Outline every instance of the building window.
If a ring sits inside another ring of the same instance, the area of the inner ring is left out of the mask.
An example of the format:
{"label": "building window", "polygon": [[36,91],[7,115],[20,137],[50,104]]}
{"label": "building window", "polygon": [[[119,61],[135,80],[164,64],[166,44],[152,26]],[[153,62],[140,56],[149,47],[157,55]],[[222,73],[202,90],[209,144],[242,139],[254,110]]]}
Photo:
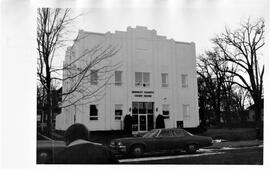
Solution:
{"label": "building window", "polygon": [[90,105],[90,120],[98,120],[98,112],[97,105]]}
{"label": "building window", "polygon": [[122,110],[123,106],[122,104],[115,104],[115,120],[121,120],[123,112],[123,108]]}
{"label": "building window", "polygon": [[115,71],[115,86],[121,86],[122,84],[122,71]]}
{"label": "building window", "polygon": [[182,80],[182,86],[183,88],[187,88],[188,86],[188,75],[186,74],[182,74],[181,78]]}
{"label": "building window", "polygon": [[150,73],[148,72],[135,72],[135,86],[149,87],[150,85]]}
{"label": "building window", "polygon": [[169,119],[170,118],[169,111],[169,105],[167,104],[163,104],[162,107],[162,113],[165,119]]}
{"label": "building window", "polygon": [[168,73],[163,73],[161,74],[162,82],[162,87],[168,87]]}
{"label": "building window", "polygon": [[190,105],[184,104],[183,107],[183,115],[185,120],[188,120],[190,117]]}
{"label": "building window", "polygon": [[90,74],[91,81],[90,79],[91,85],[97,85],[98,83],[98,71],[96,70],[91,70],[91,76]]}

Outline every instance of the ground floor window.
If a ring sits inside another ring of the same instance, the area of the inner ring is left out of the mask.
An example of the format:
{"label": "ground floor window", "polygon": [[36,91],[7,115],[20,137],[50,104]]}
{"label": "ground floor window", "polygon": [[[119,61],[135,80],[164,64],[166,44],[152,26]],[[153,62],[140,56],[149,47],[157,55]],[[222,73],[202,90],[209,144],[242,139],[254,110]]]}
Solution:
{"label": "ground floor window", "polygon": [[90,105],[90,120],[98,120],[98,112],[97,105]]}
{"label": "ground floor window", "polygon": [[165,119],[169,119],[170,117],[169,105],[167,104],[163,104],[162,107],[162,113]]}
{"label": "ground floor window", "polygon": [[123,111],[122,107],[123,109],[123,105],[121,104],[115,104],[115,120],[121,120]]}
{"label": "ground floor window", "polygon": [[190,105],[186,104],[184,104],[183,107],[183,115],[185,120],[191,119],[190,118]]}

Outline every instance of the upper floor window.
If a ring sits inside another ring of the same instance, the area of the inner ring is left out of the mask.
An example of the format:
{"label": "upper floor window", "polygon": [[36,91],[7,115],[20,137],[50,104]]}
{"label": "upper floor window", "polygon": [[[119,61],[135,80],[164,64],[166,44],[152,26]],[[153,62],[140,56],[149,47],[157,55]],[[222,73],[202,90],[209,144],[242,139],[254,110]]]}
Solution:
{"label": "upper floor window", "polygon": [[98,112],[97,105],[90,105],[90,120],[98,120]]}
{"label": "upper floor window", "polygon": [[149,87],[150,85],[150,73],[148,72],[135,72],[135,86]]}
{"label": "upper floor window", "polygon": [[188,86],[188,75],[186,74],[182,74],[181,77],[182,82],[182,86],[183,88],[187,88]]}
{"label": "upper floor window", "polygon": [[122,104],[115,104],[115,120],[121,120],[123,112],[123,108],[122,110],[123,106]]}
{"label": "upper floor window", "polygon": [[169,119],[170,118],[169,111],[169,105],[167,104],[163,104],[162,107],[162,113],[165,119]]}
{"label": "upper floor window", "polygon": [[183,107],[183,115],[185,120],[189,119],[190,117],[190,105],[184,104]]}
{"label": "upper floor window", "polygon": [[96,70],[91,70],[91,71],[90,75],[91,73],[90,77],[91,79],[90,78],[91,85],[97,85],[98,83],[98,71]]}
{"label": "upper floor window", "polygon": [[115,85],[117,86],[121,86],[122,84],[122,71],[115,71]]}
{"label": "upper floor window", "polygon": [[168,73],[161,73],[162,83],[162,87],[168,87]]}

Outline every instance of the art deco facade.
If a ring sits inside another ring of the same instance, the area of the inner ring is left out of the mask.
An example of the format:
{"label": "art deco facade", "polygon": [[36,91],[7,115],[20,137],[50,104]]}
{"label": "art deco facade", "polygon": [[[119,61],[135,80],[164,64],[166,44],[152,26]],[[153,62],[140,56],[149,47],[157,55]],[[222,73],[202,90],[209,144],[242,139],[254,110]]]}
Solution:
{"label": "art deco facade", "polygon": [[[196,71],[195,43],[179,42],[172,39],[168,39],[164,36],[157,35],[156,30],[150,30],[145,27],[138,26],[135,28],[128,27],[126,31],[117,31],[113,33],[108,32],[104,34],[88,32],[80,30],[78,37],[86,37],[74,43],[72,47],[68,48],[66,57],[64,63],[67,64],[73,59],[81,55],[82,50],[93,48],[96,45],[101,43],[114,45],[118,46],[120,50],[112,57],[107,61],[111,64],[120,62],[122,66],[113,71],[114,75],[104,89],[105,95],[98,101],[69,107],[62,109],[62,113],[56,117],[56,129],[64,130],[75,122],[83,123],[92,131],[115,130],[119,130],[123,129],[123,118],[128,114],[133,117],[133,133],[150,130],[155,127],[156,117],[160,114],[165,117],[165,127],[197,127],[199,124],[198,101]],[[102,83],[92,81],[101,74],[97,72],[89,81],[89,86],[93,87],[97,87]],[[63,82],[63,90],[65,89],[68,83]]]}

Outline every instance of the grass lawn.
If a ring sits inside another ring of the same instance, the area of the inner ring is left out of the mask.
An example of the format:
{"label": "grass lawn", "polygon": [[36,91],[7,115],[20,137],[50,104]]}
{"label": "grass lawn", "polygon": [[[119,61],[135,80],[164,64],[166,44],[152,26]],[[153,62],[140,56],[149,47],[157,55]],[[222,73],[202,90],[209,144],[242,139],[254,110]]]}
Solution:
{"label": "grass lawn", "polygon": [[231,141],[254,140],[256,139],[256,130],[253,128],[239,128],[231,129],[223,128],[221,129],[209,129],[205,132],[201,134],[200,135],[212,137],[214,139],[222,139]]}

